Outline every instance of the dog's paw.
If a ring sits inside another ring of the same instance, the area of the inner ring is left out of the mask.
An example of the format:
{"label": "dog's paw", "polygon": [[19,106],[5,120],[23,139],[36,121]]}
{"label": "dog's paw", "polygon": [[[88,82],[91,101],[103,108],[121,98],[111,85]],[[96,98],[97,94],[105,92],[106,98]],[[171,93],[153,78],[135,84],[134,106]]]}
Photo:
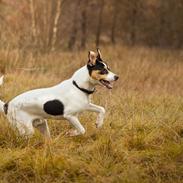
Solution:
{"label": "dog's paw", "polygon": [[76,130],[68,130],[70,131],[66,132],[66,135],[71,137],[76,136],[81,134]]}
{"label": "dog's paw", "polygon": [[101,128],[103,125],[103,123],[95,123],[96,127],[97,128]]}

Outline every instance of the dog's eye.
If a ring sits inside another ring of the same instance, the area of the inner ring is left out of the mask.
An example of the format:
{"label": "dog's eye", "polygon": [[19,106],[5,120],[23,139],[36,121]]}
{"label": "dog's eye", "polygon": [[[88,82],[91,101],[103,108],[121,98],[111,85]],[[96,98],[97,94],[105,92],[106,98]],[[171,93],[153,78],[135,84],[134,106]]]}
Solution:
{"label": "dog's eye", "polygon": [[107,69],[102,69],[100,72],[100,74],[108,74],[108,73]]}

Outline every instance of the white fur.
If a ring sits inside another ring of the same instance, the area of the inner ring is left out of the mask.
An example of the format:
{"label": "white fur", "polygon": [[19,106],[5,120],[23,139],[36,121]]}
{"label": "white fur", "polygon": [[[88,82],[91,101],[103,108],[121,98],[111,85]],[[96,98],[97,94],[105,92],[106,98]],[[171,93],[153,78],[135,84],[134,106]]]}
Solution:
{"label": "white fur", "polygon": [[[89,75],[88,69],[86,65],[75,72],[71,78],[62,82],[55,86],[49,88],[37,89],[26,92],[21,94],[9,101],[8,106],[8,112],[7,117],[11,124],[17,128],[21,135],[32,135],[34,132],[34,127],[38,128],[41,133],[42,133],[49,138],[50,134],[46,119],[51,119],[49,118],[58,119],[64,118],[68,120],[76,129],[69,134],[74,135],[84,134],[85,130],[77,117],[79,113],[86,110],[91,111],[98,113],[96,124],[98,128],[102,126],[105,113],[105,109],[103,107],[95,105],[90,102],[89,95],[86,94],[73,85],[73,80],[76,81],[80,88],[84,88],[88,90],[93,90],[95,86],[96,82],[93,81]],[[56,99],[60,100],[64,105],[64,116],[55,116],[47,114],[43,109],[43,106],[47,101]],[[2,113],[4,102],[0,100],[0,110]]]}
{"label": "white fur", "polygon": [[106,79],[109,81],[115,81],[115,74],[110,71],[109,72],[107,75]]}
{"label": "white fur", "polygon": [[0,85],[2,85],[4,80],[4,76],[3,74],[0,78]]}
{"label": "white fur", "polygon": [[[0,112],[1,112],[5,111],[3,110],[4,102],[0,100]],[[4,75],[3,74],[0,78],[0,87],[3,83],[4,79]]]}

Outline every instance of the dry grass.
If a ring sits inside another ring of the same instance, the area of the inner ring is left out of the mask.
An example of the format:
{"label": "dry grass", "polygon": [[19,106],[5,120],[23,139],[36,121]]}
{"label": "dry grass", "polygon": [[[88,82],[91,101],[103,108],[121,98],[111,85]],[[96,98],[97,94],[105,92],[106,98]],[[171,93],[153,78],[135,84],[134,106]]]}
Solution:
{"label": "dry grass", "polygon": [[[112,91],[100,87],[92,99],[98,104],[102,105],[106,108],[107,112],[105,124],[101,130],[95,129],[94,124],[96,115],[91,113],[85,113],[81,116],[81,120],[88,132],[83,136],[77,137],[67,137],[65,134],[71,126],[65,121],[48,121],[53,139],[50,145],[45,145],[43,140],[38,132],[32,139],[27,140],[17,136],[15,132],[9,127],[6,119],[2,115],[0,119],[0,182],[4,183],[23,182],[90,182],[99,182],[103,183],[110,182],[141,183],[152,182],[181,183],[183,179],[183,86],[182,78],[183,74],[183,65],[182,58],[183,52],[179,51],[157,50],[141,48],[124,48],[120,47],[112,48],[108,47],[102,50],[105,57],[112,69],[120,75],[120,79],[115,85]],[[20,93],[33,88],[49,86],[53,85],[69,77],[76,69],[85,64],[87,52],[59,53],[53,53],[42,56],[34,56],[30,53],[23,54],[17,50],[12,51],[2,50],[0,52],[1,67],[6,71],[5,85],[1,88],[1,99],[8,100]]]}

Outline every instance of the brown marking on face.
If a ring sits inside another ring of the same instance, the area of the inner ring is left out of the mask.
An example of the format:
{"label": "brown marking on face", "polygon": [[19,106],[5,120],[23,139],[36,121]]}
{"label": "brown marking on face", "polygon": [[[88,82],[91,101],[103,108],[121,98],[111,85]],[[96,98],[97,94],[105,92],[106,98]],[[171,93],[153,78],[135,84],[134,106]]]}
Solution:
{"label": "brown marking on face", "polygon": [[104,80],[106,80],[107,74],[100,74],[100,70],[93,70],[91,73],[92,80],[93,79],[98,80],[99,81],[103,79]]}

